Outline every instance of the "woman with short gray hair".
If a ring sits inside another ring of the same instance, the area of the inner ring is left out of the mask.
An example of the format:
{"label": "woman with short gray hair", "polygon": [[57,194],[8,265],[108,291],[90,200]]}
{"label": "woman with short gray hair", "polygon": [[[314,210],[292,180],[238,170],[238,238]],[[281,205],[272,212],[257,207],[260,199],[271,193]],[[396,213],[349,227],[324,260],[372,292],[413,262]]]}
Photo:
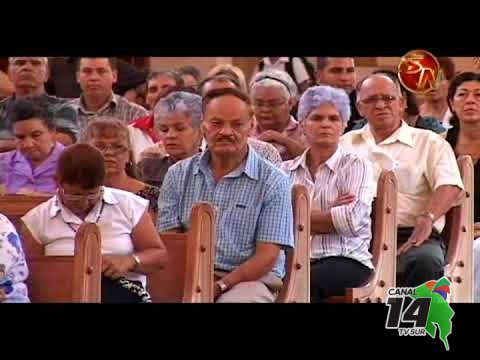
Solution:
{"label": "woman with short gray hair", "polygon": [[256,138],[270,143],[275,146],[280,153],[283,160],[289,160],[303,153],[305,149],[305,138],[302,130],[298,123],[291,114],[292,109],[295,104],[298,90],[293,80],[286,72],[274,69],[270,69],[256,74],[250,84],[250,92],[252,99],[254,112],[257,123],[256,134]]}
{"label": "woman with short gray hair", "polygon": [[349,97],[344,90],[326,86],[317,86],[307,89],[299,101],[298,118],[304,131],[309,147],[302,155],[292,160],[284,162],[282,166],[294,183],[303,184],[308,188],[312,202],[311,225],[312,242],[311,247],[311,302],[321,302],[331,296],[343,295],[346,288],[357,287],[365,283],[373,270],[369,247],[372,236],[370,216],[375,186],[374,182],[372,165],[366,160],[341,148],[339,144],[340,137],[343,133],[350,115]]}
{"label": "woman with short gray hair", "polygon": [[157,154],[146,154],[138,164],[139,175],[142,180],[152,185],[160,187],[167,172],[169,167],[179,161],[191,157],[200,151],[202,136],[200,130],[200,126],[203,118],[202,109],[202,98],[198,95],[192,93],[180,91],[182,92],[174,92],[159,101],[156,105],[153,112],[154,116],[154,128],[163,146],[165,153]]}

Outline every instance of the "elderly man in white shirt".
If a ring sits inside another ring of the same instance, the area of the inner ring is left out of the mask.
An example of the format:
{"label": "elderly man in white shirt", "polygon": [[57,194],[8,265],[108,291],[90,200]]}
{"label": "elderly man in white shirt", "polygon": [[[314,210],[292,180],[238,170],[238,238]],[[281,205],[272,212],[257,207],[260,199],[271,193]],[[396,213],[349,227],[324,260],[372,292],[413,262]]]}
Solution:
{"label": "elderly man in white shirt", "polygon": [[375,182],[383,170],[391,170],[395,173],[398,183],[398,259],[397,264],[398,284],[402,286],[415,287],[429,281],[443,277],[445,262],[445,244],[441,235],[444,225],[444,215],[451,207],[456,205],[463,194],[463,184],[452,148],[443,138],[431,131],[410,127],[402,119],[400,114],[404,103],[399,87],[386,75],[376,74],[368,77],[359,84],[357,106],[360,114],[368,120],[368,125],[360,130],[352,131],[344,135],[341,140],[342,145],[373,161]]}
{"label": "elderly man in white shirt", "polygon": [[317,86],[308,89],[300,100],[298,118],[305,133],[309,147],[303,154],[292,160],[283,163],[282,167],[290,176],[293,182],[305,185],[309,190],[312,202],[311,231],[313,235],[311,253],[311,302],[321,302],[331,296],[344,294],[345,288],[358,287],[365,283],[373,270],[369,248],[372,235],[370,217],[374,192],[373,171],[371,163],[355,154],[347,152],[338,146],[339,140],[350,117],[350,101],[345,91],[328,86]]}

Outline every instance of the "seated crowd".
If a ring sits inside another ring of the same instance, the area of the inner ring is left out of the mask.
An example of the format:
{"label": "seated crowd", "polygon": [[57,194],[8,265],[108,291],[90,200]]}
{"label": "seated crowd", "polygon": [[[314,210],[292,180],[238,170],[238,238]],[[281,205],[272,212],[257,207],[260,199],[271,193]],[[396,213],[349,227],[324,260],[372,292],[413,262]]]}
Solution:
{"label": "seated crowd", "polygon": [[[102,302],[151,302],[146,283],[148,274],[168,265],[168,251],[162,240],[162,232],[188,232],[193,203],[208,202],[216,209],[215,302],[275,302],[286,277],[286,251],[295,247],[291,187],[297,183],[307,187],[311,203],[310,285],[310,302],[322,302],[365,284],[375,269],[372,262],[373,212],[380,172],[390,170],[397,177],[397,286],[414,287],[443,276],[446,263],[445,214],[463,201],[465,190],[456,159],[460,155],[471,155],[477,181],[480,155],[480,74],[469,72],[456,74],[450,58],[440,61],[448,76],[436,90],[421,99],[405,89],[394,73],[384,68],[356,82],[354,58],[318,58],[316,74],[304,58],[263,58],[249,83],[238,66],[218,65],[204,76],[193,66],[155,72],[144,77],[145,97],[134,102],[114,92],[119,75],[116,58],[79,58],[73,70],[79,85],[78,98],[66,99],[47,94],[48,58],[9,58],[9,73],[15,93],[0,102],[0,193],[47,197],[45,202],[29,211],[22,219],[27,231],[44,249],[46,256],[73,256],[75,235],[83,222],[97,223],[102,239]],[[29,272],[19,232],[0,209],[0,302],[30,302],[26,284]],[[475,240],[475,300],[480,302],[480,240]],[[474,193],[475,238],[480,238],[479,192]]]}

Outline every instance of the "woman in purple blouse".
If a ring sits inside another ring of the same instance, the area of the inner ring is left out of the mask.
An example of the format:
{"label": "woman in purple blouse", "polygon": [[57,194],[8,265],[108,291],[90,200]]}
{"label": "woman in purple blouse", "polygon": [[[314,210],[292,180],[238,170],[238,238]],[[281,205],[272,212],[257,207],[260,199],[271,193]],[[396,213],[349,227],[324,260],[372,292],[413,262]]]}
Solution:
{"label": "woman in purple blouse", "polygon": [[7,120],[16,140],[16,150],[0,154],[0,185],[6,193],[15,194],[43,194],[54,193],[57,187],[54,177],[58,159],[65,146],[55,141],[55,128],[50,114],[47,109],[36,104],[34,99],[22,99],[14,102],[7,111]]}

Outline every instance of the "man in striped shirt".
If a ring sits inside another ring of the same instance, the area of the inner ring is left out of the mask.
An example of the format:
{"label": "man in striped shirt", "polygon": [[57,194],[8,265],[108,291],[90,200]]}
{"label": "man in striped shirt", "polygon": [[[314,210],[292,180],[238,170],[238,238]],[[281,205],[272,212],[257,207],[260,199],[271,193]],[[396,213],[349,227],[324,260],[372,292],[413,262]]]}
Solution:
{"label": "man in striped shirt", "polygon": [[293,182],[305,185],[309,190],[312,203],[311,228],[312,237],[311,252],[311,302],[321,302],[330,296],[343,295],[346,288],[357,287],[366,282],[373,269],[369,247],[372,236],[370,216],[374,192],[373,173],[371,163],[355,154],[346,152],[337,145],[350,117],[349,98],[345,91],[328,86],[317,86],[308,89],[300,99],[298,117],[310,147],[299,157],[283,163],[282,167],[290,176]]}

